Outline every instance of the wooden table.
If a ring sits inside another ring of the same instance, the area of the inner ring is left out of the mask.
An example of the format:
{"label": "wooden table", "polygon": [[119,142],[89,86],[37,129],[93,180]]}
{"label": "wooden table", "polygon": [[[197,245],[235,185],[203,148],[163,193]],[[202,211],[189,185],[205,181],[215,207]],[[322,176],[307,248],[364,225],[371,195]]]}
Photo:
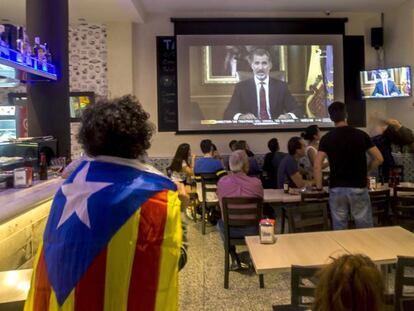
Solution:
{"label": "wooden table", "polygon": [[277,242],[274,244],[260,244],[259,236],[245,236],[246,243],[256,271],[259,274],[275,271],[290,271],[292,265],[296,265],[316,267],[325,265],[330,262],[330,257],[338,257],[346,252],[337,242],[323,232],[317,232],[313,233],[307,233],[285,234],[277,235]]}
{"label": "wooden table", "polygon": [[313,267],[327,265],[330,261],[330,257],[337,257],[346,253],[361,253],[367,255],[377,264],[385,264],[396,263],[398,255],[410,256],[414,256],[414,234],[398,226],[377,228],[319,232],[277,235],[277,242],[274,244],[260,244],[259,237],[255,236],[246,237],[246,243],[257,273],[259,274],[274,271],[288,271],[292,265],[297,265]]}
{"label": "wooden table", "polygon": [[394,226],[392,227],[384,227],[353,230],[333,231],[325,233],[331,237],[342,247],[349,253],[359,253],[364,254],[371,258],[376,264],[389,264],[397,262],[397,255],[404,256],[414,256],[414,234],[409,231],[398,226]]}

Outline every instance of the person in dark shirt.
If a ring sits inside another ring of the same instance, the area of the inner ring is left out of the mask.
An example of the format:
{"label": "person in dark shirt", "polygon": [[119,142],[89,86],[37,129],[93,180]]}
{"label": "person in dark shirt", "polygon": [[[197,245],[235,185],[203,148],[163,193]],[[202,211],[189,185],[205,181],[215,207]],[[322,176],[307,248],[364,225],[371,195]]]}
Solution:
{"label": "person in dark shirt", "polygon": [[262,182],[265,188],[270,188],[277,189],[277,176],[278,168],[282,159],[287,154],[285,153],[279,152],[279,143],[277,138],[273,138],[268,141],[268,147],[270,152],[265,155],[264,162],[262,170],[263,170],[263,177]]}
{"label": "person in dark shirt", "polygon": [[305,156],[305,144],[304,140],[299,137],[292,137],[288,142],[288,150],[289,154],[284,157],[281,161],[278,169],[277,178],[277,189],[283,189],[284,182],[288,180],[289,187],[296,188],[302,188],[313,183],[313,181],[308,181],[303,179],[299,169],[298,163],[299,159]]}
{"label": "person in dark shirt", "polygon": [[408,128],[402,125],[398,120],[392,119],[386,120],[379,120],[377,125],[375,128],[375,133],[372,137],[373,143],[377,146],[381,153],[384,159],[383,163],[379,169],[379,174],[383,182],[387,182],[388,181],[390,169],[396,164],[392,155],[392,144],[399,145],[401,149],[404,145],[410,145],[414,144],[414,135],[412,131]]}
{"label": "person in dark shirt", "polygon": [[261,171],[254,154],[250,149],[246,141],[244,140],[239,140],[235,145],[235,150],[244,150],[246,153],[248,157],[249,166],[249,170],[247,174],[249,176],[259,176],[261,173]]}
{"label": "person in dark shirt", "polygon": [[[335,128],[322,137],[314,165],[314,172],[317,188],[322,190],[322,164],[325,158],[328,157],[330,169],[330,179],[329,202],[333,223],[333,230],[347,229],[348,225],[348,214],[351,212],[357,228],[373,227],[371,204],[367,187],[367,180],[368,172],[375,170],[383,161],[383,157],[377,147],[375,147],[367,133],[349,126],[347,120],[347,114],[345,104],[341,102],[335,102],[330,105],[328,109],[331,120],[335,123]],[[366,151],[373,158],[368,168],[367,164]]]}

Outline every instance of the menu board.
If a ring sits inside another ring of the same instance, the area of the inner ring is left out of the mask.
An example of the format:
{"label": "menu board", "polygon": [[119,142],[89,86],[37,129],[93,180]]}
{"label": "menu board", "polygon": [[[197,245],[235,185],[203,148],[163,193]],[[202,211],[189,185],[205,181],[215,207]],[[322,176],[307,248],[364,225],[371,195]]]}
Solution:
{"label": "menu board", "polygon": [[177,78],[176,55],[176,44],[175,37],[171,36],[157,36],[157,66],[158,110],[158,131],[163,132],[177,131],[178,126],[177,109]]}

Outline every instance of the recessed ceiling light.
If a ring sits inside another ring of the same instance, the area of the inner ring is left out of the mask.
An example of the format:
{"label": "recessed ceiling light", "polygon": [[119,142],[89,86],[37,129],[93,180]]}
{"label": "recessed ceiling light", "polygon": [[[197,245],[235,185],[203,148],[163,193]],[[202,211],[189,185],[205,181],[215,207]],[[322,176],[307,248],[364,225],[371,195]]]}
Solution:
{"label": "recessed ceiling light", "polygon": [[86,22],[86,19],[84,18],[78,18],[78,21],[82,22]]}

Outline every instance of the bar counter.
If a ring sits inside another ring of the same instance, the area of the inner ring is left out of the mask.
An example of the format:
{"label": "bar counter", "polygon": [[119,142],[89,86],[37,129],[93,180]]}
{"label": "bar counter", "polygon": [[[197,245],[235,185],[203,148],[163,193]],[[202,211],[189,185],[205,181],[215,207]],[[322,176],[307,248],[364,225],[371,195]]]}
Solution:
{"label": "bar counter", "polygon": [[0,190],[0,225],[20,215],[25,213],[47,201],[51,200],[58,189],[63,182],[63,179],[57,177],[44,181],[35,181],[33,186],[26,188],[13,188],[2,190]]}

